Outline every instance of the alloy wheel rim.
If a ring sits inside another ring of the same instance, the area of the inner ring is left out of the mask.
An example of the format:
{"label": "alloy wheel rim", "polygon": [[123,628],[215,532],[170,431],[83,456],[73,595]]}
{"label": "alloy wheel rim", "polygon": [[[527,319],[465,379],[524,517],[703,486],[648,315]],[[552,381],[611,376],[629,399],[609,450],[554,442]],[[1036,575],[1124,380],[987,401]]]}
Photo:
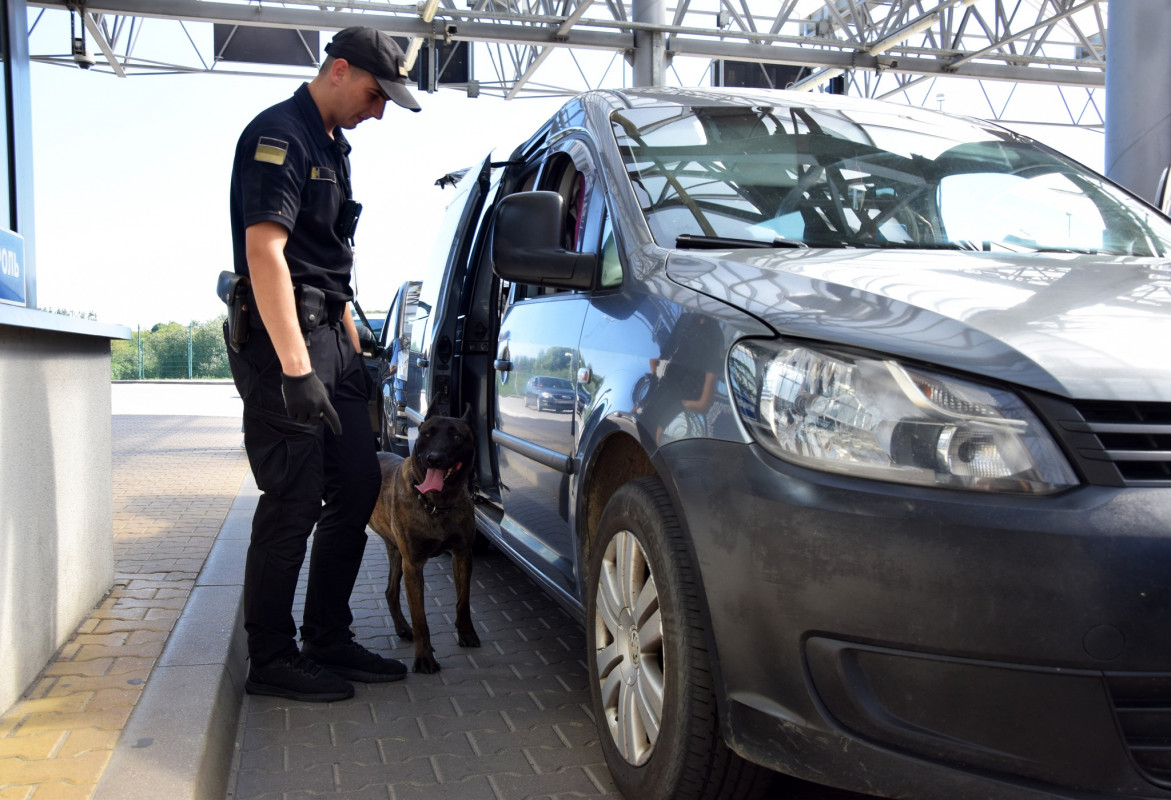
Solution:
{"label": "alloy wheel rim", "polygon": [[626,761],[635,766],[643,765],[651,756],[660,731],[664,700],[664,657],[662,622],[658,592],[645,552],[633,532],[623,530],[610,540],[602,560],[595,605],[596,661],[602,708],[608,730],[618,750]]}

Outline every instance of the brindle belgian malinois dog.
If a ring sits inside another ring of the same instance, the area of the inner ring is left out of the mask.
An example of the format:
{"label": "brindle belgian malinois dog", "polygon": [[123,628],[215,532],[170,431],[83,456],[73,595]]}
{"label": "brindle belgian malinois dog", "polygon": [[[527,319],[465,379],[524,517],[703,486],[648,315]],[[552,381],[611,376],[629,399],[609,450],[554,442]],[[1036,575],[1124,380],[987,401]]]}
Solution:
{"label": "brindle belgian malinois dog", "polygon": [[[407,459],[390,453],[379,453],[383,484],[369,524],[385,541],[390,563],[388,582],[385,594],[398,638],[415,643],[414,672],[433,673],[441,670],[430,642],[430,633],[425,614],[423,570],[426,560],[450,549],[456,590],[456,627],[460,647],[480,647],[480,642],[471,622],[469,600],[473,542],[476,534],[469,479],[476,453],[470,406],[461,419],[428,414],[422,423],[411,455]],[[411,624],[403,617],[399,597],[400,583],[404,576]]]}

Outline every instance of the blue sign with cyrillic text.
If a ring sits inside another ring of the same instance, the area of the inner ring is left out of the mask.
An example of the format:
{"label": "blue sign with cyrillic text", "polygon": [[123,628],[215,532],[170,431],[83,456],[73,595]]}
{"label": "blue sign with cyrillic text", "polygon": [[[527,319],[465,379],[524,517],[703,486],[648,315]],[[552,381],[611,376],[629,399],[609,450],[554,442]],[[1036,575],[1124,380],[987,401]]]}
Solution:
{"label": "blue sign with cyrillic text", "polygon": [[22,306],[27,304],[27,283],[24,259],[24,241],[22,235],[0,228],[0,302]]}

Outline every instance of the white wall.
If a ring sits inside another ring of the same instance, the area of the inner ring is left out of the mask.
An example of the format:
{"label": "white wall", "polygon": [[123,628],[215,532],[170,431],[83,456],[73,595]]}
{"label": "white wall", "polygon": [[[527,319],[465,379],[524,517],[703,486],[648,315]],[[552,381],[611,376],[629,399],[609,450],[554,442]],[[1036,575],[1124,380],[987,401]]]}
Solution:
{"label": "white wall", "polygon": [[0,313],[0,714],[15,702],[110,588],[113,578],[112,456],[110,385],[110,341],[109,337],[6,325]]}

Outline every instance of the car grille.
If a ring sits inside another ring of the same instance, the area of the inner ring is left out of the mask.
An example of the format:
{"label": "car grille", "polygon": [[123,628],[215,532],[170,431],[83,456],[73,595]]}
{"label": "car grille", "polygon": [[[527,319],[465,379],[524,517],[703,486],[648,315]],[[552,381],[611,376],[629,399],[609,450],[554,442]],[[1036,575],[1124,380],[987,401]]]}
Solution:
{"label": "car grille", "polygon": [[1148,780],[1161,786],[1171,787],[1171,674],[1115,674],[1106,675],[1110,693],[1125,742],[1136,765]]}
{"label": "car grille", "polygon": [[1107,459],[1113,463],[1126,484],[1171,483],[1171,404],[1158,403],[1142,404],[1094,403],[1076,403],[1076,408],[1085,420],[1089,431],[1097,438]]}
{"label": "car grille", "polygon": [[1053,427],[1085,477],[1091,484],[1121,486],[1171,486],[1171,403],[1123,403],[1092,401],[1076,401],[1069,403],[1050,398],[1040,402],[1038,408]]}

